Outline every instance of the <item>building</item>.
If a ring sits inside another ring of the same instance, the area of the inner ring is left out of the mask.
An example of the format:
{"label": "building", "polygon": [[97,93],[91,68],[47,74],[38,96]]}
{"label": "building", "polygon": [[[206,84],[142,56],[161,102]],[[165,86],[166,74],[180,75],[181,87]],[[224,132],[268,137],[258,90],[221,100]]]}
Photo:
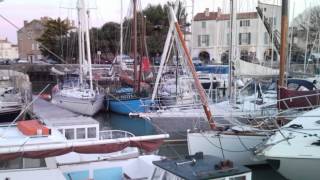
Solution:
{"label": "building", "polygon": [[13,60],[18,58],[19,57],[18,54],[18,47],[7,40],[7,38],[3,39],[0,39],[0,60],[6,60],[8,59]]}
{"label": "building", "polygon": [[[196,14],[192,24],[193,37],[192,54],[193,58],[199,58],[207,63],[227,63],[228,61],[231,40],[230,19],[230,14],[224,14],[219,7],[217,12],[210,12],[208,8],[204,12]],[[237,14],[236,28],[233,31],[236,36],[236,55],[242,59],[249,61],[262,62],[270,60],[270,54],[272,51],[272,43],[263,22],[257,12],[242,12]],[[273,24],[273,30],[280,32],[281,12],[281,6],[259,3],[259,6],[263,12],[264,19],[267,19],[270,24]],[[277,55],[276,55],[272,58],[277,59]]]}
{"label": "building", "polygon": [[39,48],[39,42],[37,42],[37,39],[43,34],[44,30],[44,24],[48,19],[47,17],[43,17],[39,20],[32,20],[31,22],[25,21],[24,22],[24,26],[20,29],[17,31],[18,43],[19,58],[27,60],[31,62],[34,60],[38,60],[43,58],[41,52]]}

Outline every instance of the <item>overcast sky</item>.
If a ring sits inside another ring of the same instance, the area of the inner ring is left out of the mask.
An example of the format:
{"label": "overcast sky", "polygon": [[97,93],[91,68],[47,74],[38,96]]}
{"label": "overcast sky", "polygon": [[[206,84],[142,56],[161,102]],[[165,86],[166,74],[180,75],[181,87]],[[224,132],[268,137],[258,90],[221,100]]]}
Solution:
{"label": "overcast sky", "polygon": [[[76,19],[75,14],[76,0],[5,0],[0,3],[0,14],[7,18],[19,27],[22,27],[24,20],[28,20],[37,19],[43,16],[48,16],[53,18],[60,17],[64,18],[68,17],[71,19]],[[90,0],[91,14],[91,22],[92,26],[100,26],[106,22],[111,21],[120,22],[121,6],[120,0]],[[229,6],[229,0],[194,0],[194,13],[205,11],[203,9],[208,8],[212,11],[216,11],[219,6],[223,10],[221,11],[228,12]],[[290,0],[290,12],[294,11],[295,16],[302,12],[307,7],[318,5],[320,0]],[[12,42],[16,43],[16,29],[1,18],[0,19],[0,39],[7,37]],[[257,0],[236,0],[240,2],[238,6],[238,11],[254,11],[257,4]],[[163,4],[167,2],[167,0],[140,0],[143,8],[150,4]],[[124,8],[123,14],[126,15],[131,0],[123,0]],[[181,0],[187,4],[187,12],[191,15],[192,0]],[[277,4],[281,3],[281,0],[259,0],[262,2]]]}

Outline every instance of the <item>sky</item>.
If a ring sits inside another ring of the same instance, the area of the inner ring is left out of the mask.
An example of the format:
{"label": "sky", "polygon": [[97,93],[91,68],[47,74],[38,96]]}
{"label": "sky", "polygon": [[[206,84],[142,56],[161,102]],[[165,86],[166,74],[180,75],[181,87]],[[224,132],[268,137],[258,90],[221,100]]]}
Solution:
{"label": "sky", "polygon": [[[14,24],[19,27],[22,27],[24,20],[30,21],[34,19],[38,19],[41,17],[46,16],[54,18],[60,17],[65,18],[76,19],[76,0],[0,0],[0,14],[10,20]],[[88,6],[91,10],[90,16],[91,26],[99,27],[106,22],[112,21],[116,22],[120,22],[121,8],[121,0],[87,0]],[[221,11],[228,13],[230,0],[194,0],[194,13],[203,12],[205,8],[209,8],[210,11],[216,11],[219,6],[223,10]],[[289,0],[290,4],[290,13],[289,20],[293,15],[296,16],[302,12],[307,8],[316,4],[319,5],[319,0]],[[0,16],[0,39],[8,38],[10,42],[16,43],[17,41],[16,33],[17,29],[5,21]],[[254,11],[257,4],[257,0],[238,0],[238,11]],[[139,0],[143,9],[150,4],[154,5],[159,4],[165,4],[168,0]],[[190,16],[192,13],[192,0],[180,0],[185,2],[187,11]],[[130,0],[122,0],[123,4],[123,15],[127,15]],[[259,1],[273,4],[280,4],[282,0],[261,0]]]}

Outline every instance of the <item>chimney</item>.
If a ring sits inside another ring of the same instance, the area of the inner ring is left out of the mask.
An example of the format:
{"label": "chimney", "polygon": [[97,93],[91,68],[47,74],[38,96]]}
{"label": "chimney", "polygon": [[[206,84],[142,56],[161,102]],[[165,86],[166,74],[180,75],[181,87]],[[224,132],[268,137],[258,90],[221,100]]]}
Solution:
{"label": "chimney", "polygon": [[210,15],[209,8],[206,8],[204,14],[205,12],[205,16],[208,17]]}
{"label": "chimney", "polygon": [[222,13],[222,11],[220,7],[218,7],[217,10],[217,18],[218,16],[219,18]]}
{"label": "chimney", "polygon": [[24,25],[25,27],[28,23],[28,21],[26,20],[24,20]]}

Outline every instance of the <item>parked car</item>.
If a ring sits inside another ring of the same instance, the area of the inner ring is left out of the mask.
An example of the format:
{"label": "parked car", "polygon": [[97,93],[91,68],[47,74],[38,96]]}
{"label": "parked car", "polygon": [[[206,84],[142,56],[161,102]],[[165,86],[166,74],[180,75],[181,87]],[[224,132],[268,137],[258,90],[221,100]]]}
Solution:
{"label": "parked car", "polygon": [[[122,55],[122,60],[125,64],[129,65],[133,65],[134,63],[134,58],[133,60],[130,56],[126,55]],[[120,64],[120,55],[116,56],[113,62],[114,63],[118,64],[119,62]]]}
{"label": "parked car", "polygon": [[201,58],[195,57],[193,59],[192,57],[193,64],[196,66],[201,66],[202,65],[202,61],[199,59]]}
{"label": "parked car", "polygon": [[60,63],[52,59],[48,59],[44,62],[51,64],[58,64]]}

